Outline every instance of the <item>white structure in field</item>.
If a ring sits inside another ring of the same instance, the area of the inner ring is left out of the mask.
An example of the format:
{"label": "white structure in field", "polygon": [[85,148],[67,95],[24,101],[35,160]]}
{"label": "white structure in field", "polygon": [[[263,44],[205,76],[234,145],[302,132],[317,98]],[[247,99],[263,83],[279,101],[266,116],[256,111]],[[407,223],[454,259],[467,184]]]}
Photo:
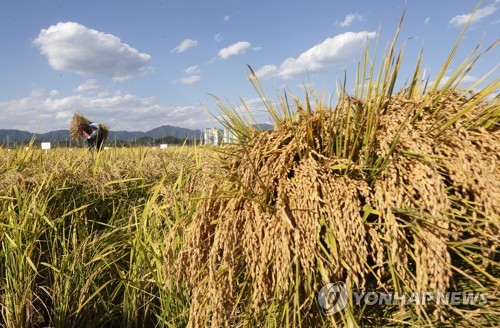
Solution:
{"label": "white structure in field", "polygon": [[235,134],[234,133],[234,132],[228,129],[224,129],[224,134],[223,143],[228,144],[232,143],[236,143],[237,139]]}
{"label": "white structure in field", "polygon": [[50,148],[51,150],[51,143],[49,142],[42,142],[41,145],[41,149],[44,150],[45,150],[46,154]]}
{"label": "white structure in field", "polygon": [[168,144],[160,144],[160,149],[167,149],[168,148]]}
{"label": "white structure in field", "polygon": [[47,150],[51,149],[51,143],[49,142],[42,142],[41,145],[41,149],[43,150]]}
{"label": "white structure in field", "polygon": [[222,142],[223,132],[221,129],[214,127],[210,128],[206,128],[204,132],[204,144],[207,145],[217,146]]}
{"label": "white structure in field", "polygon": [[231,130],[227,129],[221,129],[214,127],[210,128],[206,128],[204,131],[204,144],[207,145],[218,146],[222,144],[234,143],[238,140],[235,135]]}

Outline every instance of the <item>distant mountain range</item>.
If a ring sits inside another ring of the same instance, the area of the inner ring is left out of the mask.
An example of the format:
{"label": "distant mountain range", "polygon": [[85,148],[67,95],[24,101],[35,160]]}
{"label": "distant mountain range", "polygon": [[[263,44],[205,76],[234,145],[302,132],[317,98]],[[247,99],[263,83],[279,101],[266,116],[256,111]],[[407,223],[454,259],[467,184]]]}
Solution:
{"label": "distant mountain range", "polygon": [[[203,134],[201,130],[193,130],[169,125],[165,125],[146,132],[138,131],[110,131],[108,135],[108,141],[114,140],[127,141],[132,141],[143,138],[153,138],[158,139],[170,137],[183,140],[184,139],[200,139]],[[58,130],[45,133],[34,133],[12,129],[0,129],[0,144],[3,144],[19,142],[25,142],[29,141],[33,138],[39,142],[59,142],[69,140],[69,130]]]}
{"label": "distant mountain range", "polygon": [[[138,131],[110,131],[108,135],[108,141],[112,141],[114,140],[127,142],[136,141],[140,139],[146,140],[151,139],[155,139],[176,140],[180,141],[188,139],[190,140],[195,139],[197,140],[203,138],[203,131],[199,130],[194,130],[168,125],[164,125],[146,132]],[[28,142],[34,138],[36,142],[64,142],[69,140],[69,130],[58,130],[45,133],[35,133],[13,129],[0,129],[0,145],[20,143]],[[255,124],[264,131],[273,129],[273,126],[269,124]]]}

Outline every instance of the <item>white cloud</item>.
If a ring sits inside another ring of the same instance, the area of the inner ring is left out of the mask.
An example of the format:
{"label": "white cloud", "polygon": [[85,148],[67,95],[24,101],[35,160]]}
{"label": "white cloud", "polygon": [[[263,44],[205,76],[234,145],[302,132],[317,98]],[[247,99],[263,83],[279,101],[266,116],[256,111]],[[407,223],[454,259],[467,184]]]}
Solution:
{"label": "white cloud", "polygon": [[201,80],[201,76],[197,75],[194,75],[187,77],[174,81],[175,85],[176,84],[190,85],[196,83]]}
{"label": "white cloud", "polygon": [[[271,124],[271,118],[268,110],[264,101],[268,102],[272,104],[272,106],[280,106],[276,103],[277,102],[267,98],[263,99],[259,97],[260,98],[240,98],[237,104],[233,106],[235,110],[241,118],[245,120],[250,123],[264,123]],[[219,119],[223,119],[226,114],[219,112],[214,115]],[[219,125],[215,122],[212,122],[212,125]]]}
{"label": "white cloud", "polygon": [[363,17],[356,12],[357,13],[347,14],[342,22],[337,21],[336,24],[340,25],[342,27],[346,27],[350,26],[353,22],[358,21],[362,21],[363,19]]}
{"label": "white cloud", "polygon": [[224,60],[228,59],[231,56],[243,54],[251,47],[250,43],[246,41],[240,41],[218,51],[218,57]]}
{"label": "white cloud", "polygon": [[18,129],[33,132],[44,132],[61,129],[69,129],[69,123],[74,113],[79,112],[89,119],[102,122],[110,126],[111,130],[146,131],[167,124],[189,128],[202,128],[209,125],[207,117],[200,106],[165,106],[160,104],[153,98],[144,98],[131,94],[118,91],[113,91],[102,95],[82,94],[63,96],[28,96],[8,101],[0,102],[0,112],[5,115],[0,115],[0,126],[6,126],[13,129]]}
{"label": "white cloud", "polygon": [[[476,23],[483,19],[492,14],[496,11],[497,8],[493,5],[489,5],[485,7],[477,10],[477,11],[474,15],[471,20],[471,24]],[[451,25],[458,27],[465,25],[468,22],[472,15],[472,13],[467,14],[459,15],[458,15],[452,18],[449,23]]]}
{"label": "white cloud", "polygon": [[226,23],[227,22],[231,19],[231,16],[227,15],[226,16],[225,15],[223,19]]}
{"label": "white cloud", "polygon": [[359,55],[366,41],[375,37],[377,33],[373,32],[364,31],[356,33],[352,32],[347,32],[328,39],[304,52],[296,58],[289,58],[283,61],[279,68],[273,65],[267,65],[258,70],[256,74],[264,79],[274,76],[284,79],[291,78],[300,75],[310,73],[316,73],[324,71],[336,66],[344,64]]}
{"label": "white cloud", "polygon": [[41,30],[34,43],[47,58],[52,68],[61,71],[68,71],[87,76],[107,76],[114,80],[121,81],[146,74],[151,70],[150,66],[151,56],[137,50],[122,42],[118,37],[91,29],[74,22],[62,22]]}
{"label": "white cloud", "polygon": [[199,66],[195,65],[193,66],[191,66],[186,69],[185,68],[185,73],[190,74],[196,74],[200,73],[201,70],[200,70]]}
{"label": "white cloud", "polygon": [[278,68],[274,65],[266,65],[264,66],[255,72],[255,74],[259,79],[263,79],[264,80],[269,78],[277,74],[278,70]]}
{"label": "white cloud", "polygon": [[47,97],[45,96],[55,97],[59,95],[60,94],[59,91],[54,89],[49,92],[47,92],[44,88],[36,87],[30,91],[30,97],[36,98],[39,97]]}
{"label": "white cloud", "polygon": [[221,42],[223,40],[222,33],[217,33],[214,37],[214,41],[219,42]]}
{"label": "white cloud", "polygon": [[197,40],[189,39],[185,39],[176,47],[169,52],[174,53],[182,53],[186,51],[190,48],[198,45],[198,41]]}
{"label": "white cloud", "polygon": [[[478,78],[474,76],[470,75],[465,75],[460,82],[460,85],[469,85],[478,81]],[[440,87],[446,83],[450,78],[451,77],[446,75],[444,76],[443,76],[439,84],[439,88]],[[429,80],[429,85],[435,83],[435,80],[431,80],[430,82]]]}
{"label": "white cloud", "polygon": [[425,22],[424,20],[424,25],[428,25],[430,22],[430,17],[426,17]]}
{"label": "white cloud", "polygon": [[89,79],[77,87],[77,88],[73,90],[80,93],[89,92],[93,92],[100,91],[101,89],[96,79]]}
{"label": "white cloud", "polygon": [[470,75],[465,75],[461,81],[462,84],[470,84],[475,82],[479,79],[477,77]]}
{"label": "white cloud", "polygon": [[245,99],[245,104],[247,108],[251,111],[253,117],[257,123],[271,123],[270,116],[269,112],[264,102],[270,102],[276,108],[280,105],[275,101],[271,99],[267,98],[262,98],[258,97],[260,98],[255,98]]}
{"label": "white cloud", "polygon": [[45,89],[41,88],[35,88],[31,90],[30,96],[33,97],[41,97],[45,95],[46,93]]}

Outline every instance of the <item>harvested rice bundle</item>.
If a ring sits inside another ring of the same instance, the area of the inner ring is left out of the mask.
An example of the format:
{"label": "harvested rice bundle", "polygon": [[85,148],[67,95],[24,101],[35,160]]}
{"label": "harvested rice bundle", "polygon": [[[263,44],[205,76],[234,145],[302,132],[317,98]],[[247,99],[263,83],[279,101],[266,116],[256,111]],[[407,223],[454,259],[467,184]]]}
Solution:
{"label": "harvested rice bundle", "polygon": [[[241,308],[246,308],[245,320],[256,320],[251,324],[262,325],[264,318],[276,316],[271,311],[281,306],[293,313],[286,320],[298,320],[304,325],[316,325],[323,320],[320,309],[313,309],[315,292],[328,282],[345,281],[349,290],[391,291],[395,290],[444,292],[453,286],[452,257],[458,258],[457,250],[449,245],[461,241],[460,236],[470,236],[471,247],[485,250],[482,259],[491,265],[499,246],[499,223],[491,218],[500,216],[500,172],[494,164],[499,161],[499,134],[470,123],[474,118],[486,116],[494,105],[480,103],[473,105],[466,116],[459,116],[462,109],[470,104],[453,92],[426,99],[407,99],[402,92],[385,101],[370,124],[363,117],[372,102],[350,98],[333,110],[316,103],[316,112],[309,103],[304,105],[297,120],[282,122],[273,132],[257,134],[246,144],[229,147],[221,159],[224,175],[207,187],[207,193],[198,204],[175,269],[184,276],[193,290],[193,301],[190,314],[192,326],[202,326],[209,322],[214,326],[230,325]],[[440,119],[437,110],[457,119],[440,131],[433,132]],[[462,219],[466,213],[486,224],[479,234],[474,222]],[[474,145],[469,138],[461,139],[455,132],[474,134]],[[435,110],[429,110],[425,101],[433,102]],[[443,153],[452,151],[457,153],[446,158]],[[439,308],[435,315],[439,318],[444,310]],[[356,142],[364,137],[366,146]]]}
{"label": "harvested rice bundle", "polygon": [[72,120],[70,124],[70,138],[74,140],[76,140],[82,138],[82,134],[81,127],[89,125],[91,122],[82,115],[77,113],[75,113]]}
{"label": "harvested rice bundle", "polygon": [[[190,326],[373,326],[400,325],[433,326],[445,321],[451,326],[465,322],[473,326],[485,326],[497,321],[498,305],[498,258],[500,243],[500,151],[498,79],[488,84],[475,94],[458,88],[462,79],[482,54],[463,63],[446,82],[442,80],[456,49],[450,54],[431,86],[421,84],[421,56],[409,85],[398,92],[394,91],[403,52],[395,49],[400,29],[384,58],[378,76],[366,49],[352,96],[343,88],[337,90],[337,107],[325,106],[325,94],[307,93],[304,101],[286,95],[274,103],[269,101],[253,70],[250,79],[267,108],[275,126],[274,132],[258,134],[244,117],[253,114],[248,106],[228,106],[219,101],[221,123],[238,136],[238,143],[221,150],[220,172],[211,176],[193,214],[175,234],[182,234],[183,241],[177,257],[168,260],[168,274],[178,274],[179,281],[191,291]],[[442,293],[457,290],[486,292],[489,304],[411,304],[400,303],[369,307],[367,299],[355,305],[354,292]],[[344,310],[331,315],[319,298],[318,291],[328,283],[344,282],[349,299]]]}
{"label": "harvested rice bundle", "polygon": [[108,126],[102,123],[99,123],[99,129],[100,137],[104,142],[107,138],[109,133],[109,129]]}

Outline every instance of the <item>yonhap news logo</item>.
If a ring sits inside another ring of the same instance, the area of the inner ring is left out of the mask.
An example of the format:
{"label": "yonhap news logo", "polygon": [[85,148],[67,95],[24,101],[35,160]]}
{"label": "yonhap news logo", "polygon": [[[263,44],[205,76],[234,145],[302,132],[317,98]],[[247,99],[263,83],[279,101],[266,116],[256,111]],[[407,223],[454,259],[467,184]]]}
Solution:
{"label": "yonhap news logo", "polygon": [[[429,304],[442,305],[485,305],[488,301],[485,292],[465,292],[461,291],[445,292],[405,292],[401,293],[393,292],[364,292],[352,292],[352,305],[361,307],[368,306],[403,305],[403,306],[414,305],[425,305]],[[322,309],[324,315],[331,315],[343,311],[349,301],[349,297],[344,282],[337,282],[324,285],[320,290],[318,294],[318,302]]]}
{"label": "yonhap news logo", "polygon": [[338,312],[343,310],[347,304],[348,300],[348,297],[345,286],[345,283],[341,282],[337,282],[335,283],[330,283],[323,286],[319,292],[318,297],[318,302],[322,309],[324,314],[331,315]]}

